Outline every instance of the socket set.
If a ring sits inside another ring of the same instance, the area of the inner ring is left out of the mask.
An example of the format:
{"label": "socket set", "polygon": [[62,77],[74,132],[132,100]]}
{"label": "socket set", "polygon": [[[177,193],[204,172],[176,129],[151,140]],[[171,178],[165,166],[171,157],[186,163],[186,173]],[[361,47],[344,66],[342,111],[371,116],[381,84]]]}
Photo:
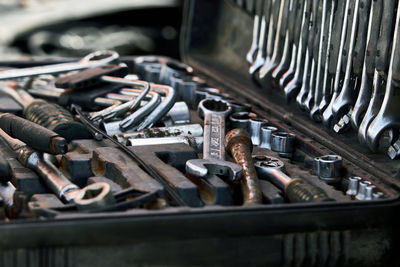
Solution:
{"label": "socket set", "polygon": [[[135,264],[164,264],[185,265],[214,264],[306,266],[378,266],[392,262],[398,235],[396,219],[391,219],[399,207],[398,160],[387,158],[386,151],[395,151],[398,134],[395,127],[370,143],[360,144],[351,129],[353,117],[359,114],[357,93],[361,94],[363,83],[370,83],[370,97],[383,87],[394,88],[398,18],[395,1],[300,1],[295,0],[269,1],[194,1],[185,2],[182,36],[182,61],[158,55],[120,57],[115,51],[96,51],[81,59],[55,62],[36,61],[36,66],[25,68],[17,62],[0,64],[8,69],[0,71],[0,160],[1,181],[0,232],[5,235],[6,252],[14,253],[14,249],[53,246],[64,249],[68,262],[76,263],[74,254],[87,257],[84,251],[101,251],[116,246],[120,251],[110,256],[111,261],[119,262],[130,257],[133,247]],[[380,71],[377,60],[372,72],[366,69],[369,47],[376,53],[374,42],[385,45],[386,69]],[[393,30],[384,37],[374,36],[373,28],[390,23]],[[333,112],[345,94],[350,94],[351,101],[338,111]],[[369,22],[377,13],[385,22],[377,26]],[[243,252],[243,257],[235,257],[238,250]],[[97,258],[96,253],[89,254],[88,259]],[[30,239],[22,240],[28,230]]]}
{"label": "socket set", "polygon": [[[4,94],[21,105],[22,117],[4,112],[0,119],[3,150],[18,156],[11,157],[3,152],[4,178],[3,213],[8,220],[30,217],[55,217],[73,213],[87,213],[144,209],[166,210],[181,206],[205,208],[211,205],[226,206],[272,205],[277,203],[336,202],[390,199],[390,191],[362,172],[353,172],[350,167],[345,168],[342,156],[331,154],[316,155],[299,147],[295,131],[288,131],[270,118],[257,113],[249,103],[243,103],[228,92],[210,85],[205,78],[195,74],[193,68],[181,62],[166,57],[146,56],[134,58],[134,71],[130,71],[125,63],[113,63],[117,58],[114,51],[96,51],[95,55],[105,57],[99,63],[80,69],[84,59],[74,63],[6,70],[1,73]],[[15,172],[17,166],[31,173],[30,177],[19,177]],[[69,71],[73,64],[79,67]]]}

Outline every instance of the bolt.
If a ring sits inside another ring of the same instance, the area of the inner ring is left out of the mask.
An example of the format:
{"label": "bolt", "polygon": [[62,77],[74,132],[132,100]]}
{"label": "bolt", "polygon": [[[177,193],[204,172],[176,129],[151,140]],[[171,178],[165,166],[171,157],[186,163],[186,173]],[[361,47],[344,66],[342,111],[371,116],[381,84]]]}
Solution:
{"label": "bolt", "polygon": [[256,170],[255,170],[251,154],[253,146],[249,133],[242,129],[238,128],[232,130],[228,132],[225,138],[225,147],[227,151],[231,154],[237,164],[241,166],[243,170],[243,177],[241,181],[241,186],[243,194],[244,204],[251,204],[262,203],[262,196],[259,182]]}

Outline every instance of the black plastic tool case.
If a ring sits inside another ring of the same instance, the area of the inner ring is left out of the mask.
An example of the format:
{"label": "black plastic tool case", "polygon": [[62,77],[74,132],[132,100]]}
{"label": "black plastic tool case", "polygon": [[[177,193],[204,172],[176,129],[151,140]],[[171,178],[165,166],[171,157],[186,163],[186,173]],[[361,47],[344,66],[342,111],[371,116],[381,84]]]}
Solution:
{"label": "black plastic tool case", "polygon": [[0,266],[133,266],[162,265],[288,266],[398,266],[397,254],[399,235],[397,214],[400,210],[398,162],[388,160],[384,155],[372,154],[358,144],[353,135],[335,135],[328,132],[286,103],[277,91],[260,89],[250,78],[247,72],[248,67],[244,57],[251,43],[252,9],[253,1],[237,1],[193,0],[185,2],[181,49],[183,61],[193,67],[196,73],[206,79],[211,85],[231,94],[240,101],[250,103],[257,113],[297,136],[297,149],[311,155],[318,156],[323,154],[336,153],[343,157],[346,168],[372,180],[375,184],[384,186],[387,198],[375,201],[347,201],[312,204],[281,204],[250,207],[225,207],[213,206],[198,208],[185,207],[154,211],[136,210],[124,212],[61,216],[54,219],[29,219],[0,223]]}

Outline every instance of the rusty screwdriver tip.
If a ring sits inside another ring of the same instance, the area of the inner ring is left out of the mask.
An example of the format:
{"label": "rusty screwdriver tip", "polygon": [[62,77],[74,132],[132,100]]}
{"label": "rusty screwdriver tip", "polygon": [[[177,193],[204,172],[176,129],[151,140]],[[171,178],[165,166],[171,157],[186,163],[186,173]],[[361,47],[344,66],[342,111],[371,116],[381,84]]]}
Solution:
{"label": "rusty screwdriver tip", "polygon": [[227,152],[231,154],[237,164],[241,166],[243,170],[243,177],[241,181],[241,186],[243,197],[244,205],[250,205],[262,203],[262,196],[258,178],[253,162],[252,157],[252,151],[253,147],[250,135],[246,130],[237,128],[228,132],[225,137],[225,148]]}
{"label": "rusty screwdriver tip", "polygon": [[56,136],[52,138],[51,137],[50,145],[50,149],[52,153],[57,154],[63,154],[67,152],[68,150],[68,145],[66,139],[60,136]]}

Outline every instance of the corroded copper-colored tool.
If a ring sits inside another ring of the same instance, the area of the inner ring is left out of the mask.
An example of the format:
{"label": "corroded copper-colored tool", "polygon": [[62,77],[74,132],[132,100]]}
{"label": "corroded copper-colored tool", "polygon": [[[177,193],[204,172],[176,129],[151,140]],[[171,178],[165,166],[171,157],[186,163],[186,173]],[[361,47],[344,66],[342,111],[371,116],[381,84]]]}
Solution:
{"label": "corroded copper-colored tool", "polygon": [[254,167],[252,156],[251,152],[253,147],[252,142],[250,136],[248,132],[242,129],[237,128],[232,130],[228,132],[225,138],[225,147],[227,151],[231,154],[237,164],[241,166],[243,170],[243,177],[241,181],[241,188],[242,188],[244,204],[248,205],[249,204],[262,203],[262,196],[259,182],[256,171]]}

